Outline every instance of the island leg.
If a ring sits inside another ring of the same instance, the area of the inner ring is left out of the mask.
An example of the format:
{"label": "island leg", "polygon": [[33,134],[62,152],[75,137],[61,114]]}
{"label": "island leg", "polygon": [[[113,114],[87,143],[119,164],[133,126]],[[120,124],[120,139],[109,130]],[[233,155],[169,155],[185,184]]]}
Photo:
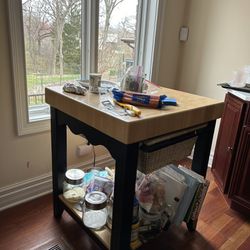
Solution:
{"label": "island leg", "polygon": [[67,138],[66,137],[66,125],[63,123],[60,124],[59,119],[60,115],[60,111],[56,110],[55,108],[51,107],[51,136],[52,158],[52,170],[53,192],[53,201],[54,215],[56,218],[60,218],[62,214],[64,209],[59,199],[59,194],[62,194],[63,190],[63,185],[64,177],[67,167],[67,159],[66,142]]}
{"label": "island leg", "polygon": [[192,164],[192,170],[201,175],[205,177],[206,177],[206,175],[210,153],[214,131],[215,123],[215,121],[210,121],[205,128],[203,128],[201,132],[199,132],[197,140],[195,146]]}
{"label": "island leg", "polygon": [[110,250],[126,250],[130,249],[131,230],[133,207],[133,203],[135,192],[135,186],[137,166],[138,150],[138,144],[125,145],[121,143],[119,147],[116,149],[120,151],[120,156],[116,160],[115,186],[114,193],[113,218],[112,225],[111,246]]}
{"label": "island leg", "polygon": [[[195,146],[194,154],[192,164],[192,170],[205,177],[206,177],[206,175],[208,164],[212,142],[215,124],[215,120],[208,123],[208,125],[200,132],[199,132],[197,140]],[[195,231],[197,225],[198,219],[196,220],[191,220],[187,223],[187,227],[189,231]]]}

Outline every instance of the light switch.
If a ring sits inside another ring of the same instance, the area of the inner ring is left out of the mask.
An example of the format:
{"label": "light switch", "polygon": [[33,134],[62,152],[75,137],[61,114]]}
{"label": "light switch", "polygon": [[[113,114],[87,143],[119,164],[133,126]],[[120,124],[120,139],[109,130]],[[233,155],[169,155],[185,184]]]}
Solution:
{"label": "light switch", "polygon": [[188,39],[189,28],[185,26],[183,26],[180,28],[179,39],[181,41],[187,41]]}

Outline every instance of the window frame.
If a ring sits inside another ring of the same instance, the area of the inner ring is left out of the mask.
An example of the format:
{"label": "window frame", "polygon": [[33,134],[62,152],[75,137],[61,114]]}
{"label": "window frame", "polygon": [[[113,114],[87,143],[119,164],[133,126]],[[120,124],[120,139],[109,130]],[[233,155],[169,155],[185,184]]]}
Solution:
{"label": "window frame", "polygon": [[9,18],[10,38],[12,61],[12,66],[14,89],[15,99],[17,126],[17,135],[25,135],[29,134],[42,132],[46,131],[50,129],[50,125],[49,120],[32,121],[31,123],[29,120],[28,107],[27,86],[26,82],[25,55],[23,33],[23,28],[22,5],[21,0],[9,0],[8,3]]}
{"label": "window frame", "polygon": [[[44,112],[43,116],[33,121],[29,117],[29,113],[37,111],[29,109],[28,103],[25,61],[25,50],[23,30],[22,0],[8,0],[9,23],[12,64],[17,124],[17,134],[20,136],[35,133],[44,132],[50,130],[50,117],[48,104],[40,105],[38,112]],[[166,1],[157,0],[155,1],[145,0],[138,0],[138,7],[137,28],[138,32],[136,38],[136,50],[135,63],[143,66],[149,80],[157,82],[157,75],[159,67],[158,62],[162,30],[162,19],[164,14],[163,9]],[[83,8],[82,21],[82,28],[81,71],[81,78],[86,81],[90,72],[96,72],[97,68],[98,36],[98,25],[99,15],[95,15],[99,10],[99,0],[81,0]]]}

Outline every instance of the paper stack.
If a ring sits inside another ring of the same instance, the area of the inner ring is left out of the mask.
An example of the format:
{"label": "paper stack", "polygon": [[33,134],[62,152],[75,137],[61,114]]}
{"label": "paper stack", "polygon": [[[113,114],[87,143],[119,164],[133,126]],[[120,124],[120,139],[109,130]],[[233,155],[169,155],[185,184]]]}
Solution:
{"label": "paper stack", "polygon": [[204,177],[198,174],[191,170],[179,165],[177,168],[175,165],[168,165],[176,171],[184,176],[185,176],[185,183],[187,184],[188,188],[187,188],[182,200],[181,201],[175,216],[172,222],[173,224],[178,225],[184,220],[184,221],[188,222],[191,220],[197,220],[206,194],[209,186],[209,181],[205,179],[204,178]]}

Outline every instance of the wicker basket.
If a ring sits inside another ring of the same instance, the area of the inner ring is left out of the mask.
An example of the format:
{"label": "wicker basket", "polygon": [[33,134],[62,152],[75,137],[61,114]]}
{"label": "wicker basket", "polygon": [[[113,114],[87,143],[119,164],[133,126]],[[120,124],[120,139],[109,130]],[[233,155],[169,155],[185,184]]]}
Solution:
{"label": "wicker basket", "polygon": [[138,170],[139,170],[145,174],[147,174],[156,170],[170,163],[181,160],[185,158],[191,154],[192,150],[197,138],[197,136],[176,143],[152,152],[146,152],[142,150],[139,150],[138,165]]}

